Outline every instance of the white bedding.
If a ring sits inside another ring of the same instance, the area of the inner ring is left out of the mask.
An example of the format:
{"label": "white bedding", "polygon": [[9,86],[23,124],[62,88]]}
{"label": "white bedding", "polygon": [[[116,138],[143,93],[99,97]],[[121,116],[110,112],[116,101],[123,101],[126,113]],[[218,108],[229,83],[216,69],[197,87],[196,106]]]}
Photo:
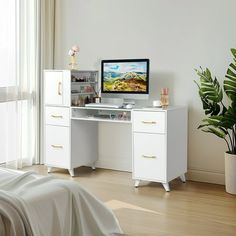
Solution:
{"label": "white bedding", "polygon": [[60,180],[54,178],[50,176],[43,177],[32,172],[20,173],[5,169],[0,169],[0,235],[21,236],[70,236],[91,236],[114,235],[121,235],[122,231],[116,218],[112,212],[102,203],[78,184],[72,181]]}

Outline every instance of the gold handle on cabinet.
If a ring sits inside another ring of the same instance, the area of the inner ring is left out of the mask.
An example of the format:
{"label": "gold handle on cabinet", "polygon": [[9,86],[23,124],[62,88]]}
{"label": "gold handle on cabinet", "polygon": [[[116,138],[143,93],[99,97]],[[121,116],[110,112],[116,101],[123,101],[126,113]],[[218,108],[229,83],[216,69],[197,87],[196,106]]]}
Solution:
{"label": "gold handle on cabinet", "polygon": [[50,145],[54,148],[58,148],[62,149],[64,147],[61,145]]}
{"label": "gold handle on cabinet", "polygon": [[58,84],[58,95],[62,95],[61,86],[62,88],[62,83],[60,81]]}
{"label": "gold handle on cabinet", "polygon": [[142,123],[147,124],[156,124],[158,122],[154,121],[142,121]]}
{"label": "gold handle on cabinet", "polygon": [[149,158],[153,159],[157,157],[155,156],[143,155],[141,156],[144,158]]}
{"label": "gold handle on cabinet", "polygon": [[63,116],[59,115],[51,115],[51,117],[56,118],[63,118]]}

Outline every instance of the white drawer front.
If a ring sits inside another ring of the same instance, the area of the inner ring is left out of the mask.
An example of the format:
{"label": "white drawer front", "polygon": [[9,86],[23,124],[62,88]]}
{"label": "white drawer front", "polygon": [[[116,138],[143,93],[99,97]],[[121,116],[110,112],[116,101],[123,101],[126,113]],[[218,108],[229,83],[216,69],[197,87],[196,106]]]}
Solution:
{"label": "white drawer front", "polygon": [[59,107],[46,107],[45,116],[46,116],[45,119],[46,124],[56,125],[63,126],[69,126],[70,118],[70,110],[69,108]]}
{"label": "white drawer front", "polygon": [[134,147],[133,154],[133,168],[134,168],[133,172],[134,178],[139,179],[165,181],[166,177],[166,136],[159,134],[151,134],[135,133],[133,139],[133,149]]}
{"label": "white drawer front", "polygon": [[45,136],[46,137],[45,144],[45,149],[46,165],[55,166],[55,167],[70,168],[70,149],[69,145],[70,139],[70,134],[69,129],[68,127],[56,126],[46,125],[46,129]]}
{"label": "white drawer front", "polygon": [[133,113],[133,128],[134,132],[138,132],[157,133],[165,133],[166,131],[166,113],[164,112],[148,112],[136,111],[134,112]]}

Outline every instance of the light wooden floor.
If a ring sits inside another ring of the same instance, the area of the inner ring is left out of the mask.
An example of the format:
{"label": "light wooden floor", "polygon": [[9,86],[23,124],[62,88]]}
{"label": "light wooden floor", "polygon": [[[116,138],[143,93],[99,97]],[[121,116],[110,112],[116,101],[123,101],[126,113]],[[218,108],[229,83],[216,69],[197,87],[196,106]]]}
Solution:
{"label": "light wooden floor", "polygon": [[[67,179],[78,182],[114,210],[114,212],[118,219],[122,228],[127,235],[139,236],[143,235],[188,236],[236,236],[236,196],[225,193],[224,186],[194,182],[188,182],[184,184],[179,180],[175,180],[171,182],[171,193],[166,193],[161,185],[157,183],[146,183],[137,189],[134,188],[130,173],[100,169],[93,171],[90,168],[85,167],[76,169],[77,177],[71,178],[66,170],[57,170],[52,175],[59,178]],[[47,174],[46,167],[42,166],[35,166],[25,169],[35,171],[45,175]]]}

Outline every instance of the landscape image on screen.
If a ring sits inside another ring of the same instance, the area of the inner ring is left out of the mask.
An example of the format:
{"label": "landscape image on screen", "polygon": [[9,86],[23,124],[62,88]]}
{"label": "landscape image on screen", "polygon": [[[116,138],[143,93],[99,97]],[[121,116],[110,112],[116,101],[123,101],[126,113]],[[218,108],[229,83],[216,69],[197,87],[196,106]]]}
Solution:
{"label": "landscape image on screen", "polygon": [[146,92],[147,90],[147,62],[122,62],[118,63],[104,63],[103,80],[103,91],[108,92]]}

